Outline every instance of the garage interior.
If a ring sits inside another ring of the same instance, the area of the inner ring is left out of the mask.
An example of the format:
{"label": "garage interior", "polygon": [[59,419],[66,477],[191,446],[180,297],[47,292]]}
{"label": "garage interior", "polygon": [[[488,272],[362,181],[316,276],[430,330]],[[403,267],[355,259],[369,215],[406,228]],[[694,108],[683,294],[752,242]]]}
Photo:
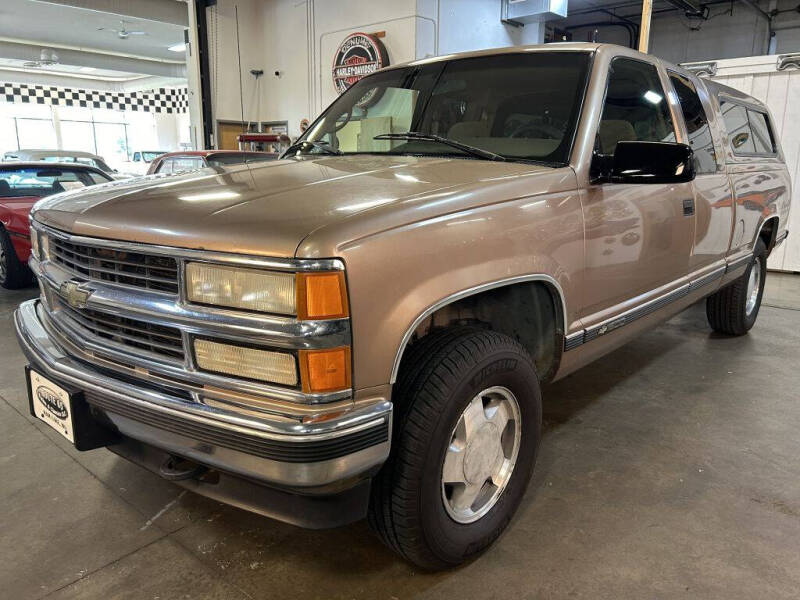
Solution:
{"label": "garage interior", "polygon": [[[30,413],[24,369],[28,362],[15,340],[13,313],[20,303],[38,296],[38,287],[0,291],[0,596],[18,599],[103,598],[456,598],[798,598],[800,591],[800,405],[796,402],[800,345],[800,9],[797,0],[643,0],[649,19],[648,52],[760,99],[773,113],[793,184],[790,236],[771,256],[759,321],[746,337],[725,337],[709,330],[703,302],[543,390],[543,434],[533,478],[512,524],[484,555],[456,570],[428,573],[397,557],[371,533],[366,522],[330,530],[304,530],[196,495],[103,449],[82,452]],[[143,176],[135,153],[244,148],[240,133],[267,134],[258,150],[283,151],[339,95],[330,68],[341,40],[354,31],[375,34],[385,46],[390,64],[472,50],[576,40],[639,47],[644,5],[637,0],[583,0],[539,2],[537,12],[523,15],[511,0],[187,0],[4,0],[0,14],[0,157],[26,149],[77,150],[103,156],[115,171]]]}

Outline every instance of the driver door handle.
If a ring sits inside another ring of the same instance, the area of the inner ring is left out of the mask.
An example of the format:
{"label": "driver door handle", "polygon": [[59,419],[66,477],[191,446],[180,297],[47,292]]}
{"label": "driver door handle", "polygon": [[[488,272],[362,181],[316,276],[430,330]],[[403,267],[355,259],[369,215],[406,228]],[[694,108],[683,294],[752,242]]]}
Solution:
{"label": "driver door handle", "polygon": [[683,216],[690,216],[694,215],[695,209],[695,203],[694,198],[687,198],[682,201],[683,209]]}

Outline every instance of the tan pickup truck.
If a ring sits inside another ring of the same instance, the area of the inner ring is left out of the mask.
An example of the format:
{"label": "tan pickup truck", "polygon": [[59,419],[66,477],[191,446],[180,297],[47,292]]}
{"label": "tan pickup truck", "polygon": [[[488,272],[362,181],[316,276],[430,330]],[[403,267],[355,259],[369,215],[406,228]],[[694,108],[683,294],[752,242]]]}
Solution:
{"label": "tan pickup truck", "polygon": [[725,334],[744,335],[757,320],[769,252],[786,237],[791,185],[769,111],[757,100],[630,49],[597,44],[555,44],[454,55],[395,66],[360,80],[333,103],[280,161],[105,185],[44,199],[32,212],[32,268],[38,277],[42,297],[22,304],[15,316],[19,340],[29,360],[30,410],[84,450],[103,446],[200,494],[308,528],[341,525],[367,516],[378,534],[403,557],[431,569],[456,565],[488,548],[513,517],[530,479],[540,441],[542,384],[561,378],[704,298],[711,328]]}

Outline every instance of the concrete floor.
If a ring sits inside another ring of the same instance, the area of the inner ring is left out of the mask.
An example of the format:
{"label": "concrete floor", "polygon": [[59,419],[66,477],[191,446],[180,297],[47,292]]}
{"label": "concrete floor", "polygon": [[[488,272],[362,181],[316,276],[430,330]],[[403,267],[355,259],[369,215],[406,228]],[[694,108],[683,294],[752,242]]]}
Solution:
{"label": "concrete floor", "polygon": [[592,598],[797,598],[800,594],[800,424],[798,351],[800,347],[800,277],[771,274],[759,322],[750,335],[735,340],[710,334],[701,305],[545,391],[545,434],[536,473],[517,517],[499,542],[483,557],[458,571],[424,574],[389,553],[362,524],[333,531],[308,532],[191,495],[103,450],[78,453],[53,431],[29,417],[22,373],[24,362],[12,333],[11,310],[36,291],[0,294],[0,596],[15,599],[54,598],[307,598]]}

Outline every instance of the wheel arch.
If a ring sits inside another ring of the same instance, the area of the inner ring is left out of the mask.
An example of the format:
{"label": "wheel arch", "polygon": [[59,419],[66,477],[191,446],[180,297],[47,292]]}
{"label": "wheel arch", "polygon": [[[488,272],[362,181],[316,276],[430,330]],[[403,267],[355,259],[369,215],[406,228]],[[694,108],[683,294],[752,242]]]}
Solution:
{"label": "wheel arch", "polygon": [[554,328],[555,338],[554,342],[555,354],[552,367],[548,371],[553,375],[557,369],[563,347],[563,342],[568,321],[567,316],[567,307],[563,288],[555,278],[547,274],[537,273],[500,279],[469,288],[447,295],[428,307],[418,315],[406,330],[396,351],[391,372],[390,381],[392,385],[396,382],[402,360],[415,333],[426,321],[443,309],[465,300],[473,299],[489,292],[494,292],[532,284],[543,287],[549,292],[553,305]]}
{"label": "wheel arch", "polygon": [[758,232],[753,240],[753,247],[754,249],[758,239],[762,239],[767,247],[767,257],[771,254],[772,249],[774,248],[779,230],[780,220],[778,215],[771,215],[763,220],[759,226]]}

